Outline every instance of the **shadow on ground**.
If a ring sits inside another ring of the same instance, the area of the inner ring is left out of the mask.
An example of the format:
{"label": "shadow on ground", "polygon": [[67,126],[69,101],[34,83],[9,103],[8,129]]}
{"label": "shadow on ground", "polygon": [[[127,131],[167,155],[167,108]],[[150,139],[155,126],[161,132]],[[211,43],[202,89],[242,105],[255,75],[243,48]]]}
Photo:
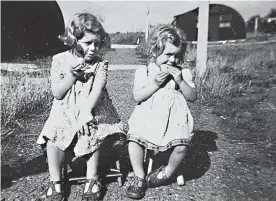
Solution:
{"label": "shadow on ground", "polygon": [[1,166],[1,182],[2,190],[11,186],[14,180],[17,180],[23,177],[25,177],[31,175],[35,175],[47,171],[47,167],[45,161],[45,156],[43,155],[41,155],[25,163],[23,163],[21,164],[20,160],[18,161],[16,167],[11,166],[9,165],[5,165]]}
{"label": "shadow on ground", "polygon": [[[216,133],[210,131],[196,130],[195,132],[194,130],[194,135],[191,141],[191,145],[188,151],[186,160],[183,163],[179,173],[183,175],[186,181],[187,181],[199,178],[203,176],[208,170],[211,164],[211,161],[208,152],[218,151],[217,144],[216,146],[216,141],[218,137]],[[155,155],[153,159],[154,161],[153,166],[153,170],[160,167],[162,165],[166,165],[169,159],[169,158],[171,151],[170,149],[169,151]],[[175,179],[171,181],[174,183]]]}
{"label": "shadow on ground", "polygon": [[183,169],[183,173],[186,180],[186,181],[199,178],[200,177],[204,175],[208,170],[211,164],[211,161],[208,152],[211,152],[218,151],[217,144],[216,146],[216,141],[218,138],[217,134],[213,132],[209,131],[196,130],[192,139],[192,144],[190,150],[189,150],[187,159],[184,164]]}

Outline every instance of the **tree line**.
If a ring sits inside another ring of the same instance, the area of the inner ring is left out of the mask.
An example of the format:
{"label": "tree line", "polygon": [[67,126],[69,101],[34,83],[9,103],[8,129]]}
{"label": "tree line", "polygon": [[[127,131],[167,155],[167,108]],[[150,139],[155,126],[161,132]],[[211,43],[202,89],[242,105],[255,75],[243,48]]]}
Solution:
{"label": "tree line", "polygon": [[[256,27],[258,32],[269,33],[276,33],[276,9],[272,8],[270,11],[266,16],[262,17],[259,15],[255,15],[250,18],[246,23],[247,27],[247,31],[250,32],[254,32],[255,30],[255,25]],[[257,27],[256,25],[257,22]]]}

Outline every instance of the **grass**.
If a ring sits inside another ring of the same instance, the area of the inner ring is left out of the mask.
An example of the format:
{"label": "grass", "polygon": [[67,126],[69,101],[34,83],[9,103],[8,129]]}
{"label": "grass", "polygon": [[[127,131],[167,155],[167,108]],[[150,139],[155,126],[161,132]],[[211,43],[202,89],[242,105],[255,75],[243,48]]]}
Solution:
{"label": "grass", "polygon": [[256,33],[252,32],[248,32],[246,35],[246,39],[244,39],[248,42],[257,41],[275,40],[276,39],[276,35],[274,34],[268,33],[264,33],[260,32]]}
{"label": "grass", "polygon": [[114,65],[139,65],[146,64],[146,63],[143,57],[136,52],[135,49],[128,49],[123,48],[119,49],[115,49],[110,51],[102,57],[105,57],[103,58],[109,61],[109,64]]}
{"label": "grass", "polygon": [[233,139],[239,139],[254,142],[266,141],[276,143],[276,138],[275,133],[267,127],[274,127],[270,119],[272,116],[268,115],[271,111],[260,109],[262,102],[275,103],[276,99],[274,96],[269,96],[271,87],[275,86],[276,82],[275,71],[276,73],[276,44],[274,44],[242,46],[238,47],[232,46],[209,48],[207,66],[206,72],[202,78],[196,80],[197,85],[200,93],[200,98],[203,103],[213,107],[213,113],[227,119],[227,123],[232,122],[232,126],[242,128],[246,131],[242,135],[238,134],[229,137]]}
{"label": "grass", "polygon": [[111,39],[111,43],[114,44],[122,44],[135,45],[137,43],[137,39],[140,38],[140,39],[145,37],[143,32],[130,32],[126,33],[120,33],[110,34]]}
{"label": "grass", "polygon": [[46,110],[50,107],[53,97],[50,88],[49,75],[49,71],[42,71],[43,74],[40,74],[36,76],[31,76],[26,73],[7,73],[5,76],[1,77],[1,123],[2,131],[8,128],[12,128],[16,126],[15,124],[18,124],[18,120],[27,116],[35,115],[40,113]]}

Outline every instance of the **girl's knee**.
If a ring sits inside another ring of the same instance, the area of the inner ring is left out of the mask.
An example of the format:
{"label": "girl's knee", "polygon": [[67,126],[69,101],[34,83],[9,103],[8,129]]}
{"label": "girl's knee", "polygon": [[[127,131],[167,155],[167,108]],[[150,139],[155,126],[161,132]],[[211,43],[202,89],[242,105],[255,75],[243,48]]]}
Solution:
{"label": "girl's knee", "polygon": [[142,154],[142,155],[144,154],[144,150],[143,146],[142,146],[139,144],[135,142],[131,141],[128,143],[128,149],[129,155],[135,155],[139,154],[138,155]]}
{"label": "girl's knee", "polygon": [[46,146],[46,150],[47,150],[50,151],[48,150],[55,151],[61,151],[52,141],[48,140]]}
{"label": "girl's knee", "polygon": [[174,148],[174,152],[178,154],[185,154],[187,152],[188,148],[188,147],[184,145],[179,145],[181,146],[177,146]]}
{"label": "girl's knee", "polygon": [[48,140],[47,143],[46,147],[48,148],[52,148],[53,146],[53,148],[58,147],[50,140]]}
{"label": "girl's knee", "polygon": [[142,146],[138,144],[138,143],[133,141],[129,141],[128,146],[130,148],[142,148]]}

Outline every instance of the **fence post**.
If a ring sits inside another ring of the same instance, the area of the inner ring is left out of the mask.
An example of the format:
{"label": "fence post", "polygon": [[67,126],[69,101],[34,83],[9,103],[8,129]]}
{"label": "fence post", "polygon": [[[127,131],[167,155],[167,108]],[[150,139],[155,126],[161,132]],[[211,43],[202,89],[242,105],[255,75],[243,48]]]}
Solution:
{"label": "fence post", "polygon": [[150,23],[149,16],[150,18],[149,13],[150,15],[149,11],[150,13],[149,8],[147,8],[146,24],[145,31],[145,41],[147,41],[149,33],[149,25]]}
{"label": "fence post", "polygon": [[257,36],[258,30],[258,17],[255,17],[255,23],[254,30],[255,36]]}
{"label": "fence post", "polygon": [[198,29],[197,48],[197,64],[196,69],[197,67],[198,76],[201,77],[204,73],[206,71],[207,57],[207,49],[208,37],[209,17],[209,1],[201,1],[200,4],[199,8],[198,21]]}

